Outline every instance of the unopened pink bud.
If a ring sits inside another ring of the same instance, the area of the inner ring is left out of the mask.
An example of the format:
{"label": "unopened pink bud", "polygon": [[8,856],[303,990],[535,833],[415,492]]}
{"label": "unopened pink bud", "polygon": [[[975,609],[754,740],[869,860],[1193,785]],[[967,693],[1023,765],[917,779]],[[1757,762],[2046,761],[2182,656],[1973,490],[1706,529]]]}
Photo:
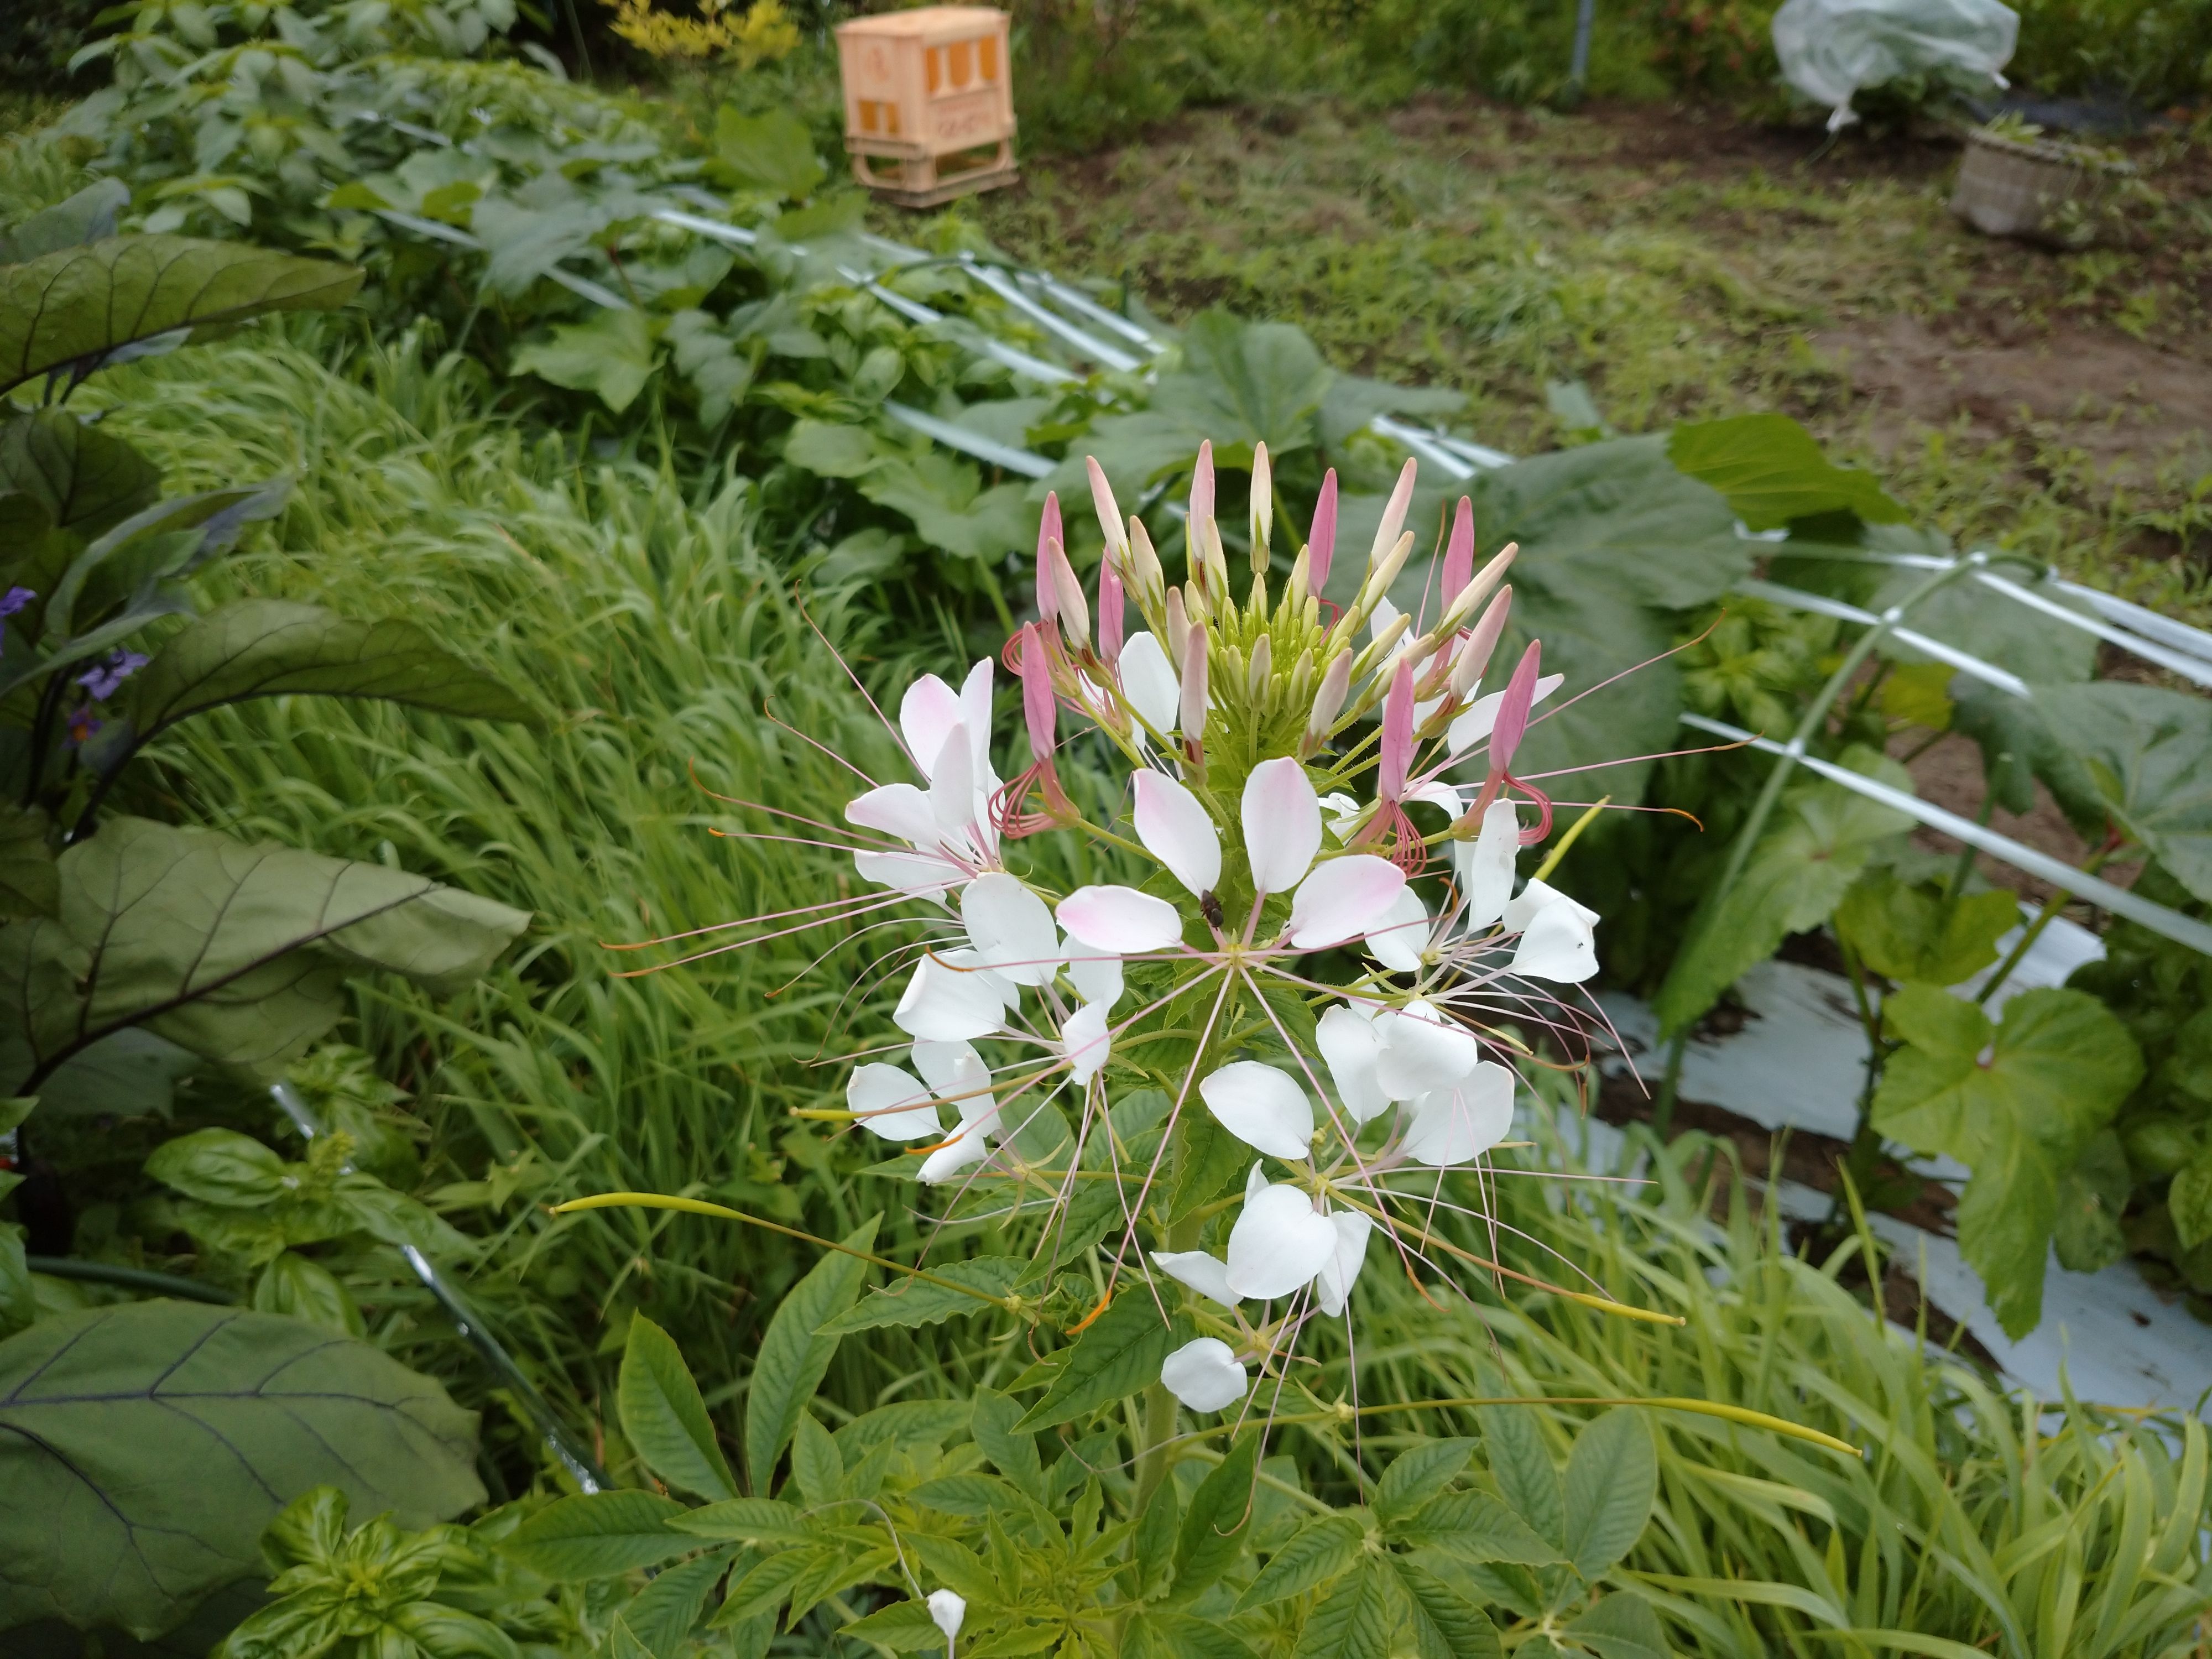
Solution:
{"label": "unopened pink bud", "polygon": [[1102,562],[1099,586],[1099,607],[1097,624],[1099,657],[1110,665],[1118,659],[1123,641],[1126,617],[1125,594],[1122,581],[1117,574],[1111,556]]}
{"label": "unopened pink bud", "polygon": [[1449,684],[1449,694],[1457,700],[1467,700],[1482,678],[1504,628],[1510,610],[1512,590],[1510,586],[1502,588],[1491,602],[1478,623],[1463,641],[1453,664]]}
{"label": "unopened pink bud", "polygon": [[1033,760],[1049,764],[1055,746],[1056,707],[1047,658],[1047,652],[1038,625],[1032,623],[1023,627],[1020,671],[1024,714]]}
{"label": "unopened pink bud", "polygon": [[1180,729],[1186,740],[1195,745],[1200,739],[1205,727],[1207,702],[1207,647],[1206,629],[1200,624],[1193,624],[1188,629],[1182,657]]}
{"label": "unopened pink bud", "polygon": [[1474,574],[1474,532],[1471,500],[1464,495],[1460,498],[1443,562],[1441,599],[1447,606],[1464,588]]}
{"label": "unopened pink bud", "polygon": [[1332,468],[1326,473],[1316,505],[1309,540],[1310,560],[1309,583],[1310,593],[1316,599],[1322,593],[1328,581],[1336,538],[1338,511],[1338,485],[1336,471]]}
{"label": "unopened pink bud", "polygon": [[1194,538],[1198,535],[1200,526],[1213,518],[1215,507],[1215,486],[1214,466],[1210,440],[1201,442],[1194,467],[1188,501],[1188,525]]}
{"label": "unopened pink bud", "polygon": [[1064,541],[1061,515],[1055,492],[1049,492],[1044,505],[1037,544],[1035,598],[1036,611],[1041,618],[1053,616],[1056,609],[1056,591],[1049,565],[1048,549]]}
{"label": "unopened pink bud", "polygon": [[1412,663],[1401,657],[1385,698],[1378,769],[1378,794],[1387,802],[1403,799],[1413,748],[1414,685]]}
{"label": "unopened pink bud", "polygon": [[1540,669],[1540,641],[1532,640],[1514,671],[1502,698],[1490,741],[1490,769],[1493,775],[1508,771],[1528,724]]}
{"label": "unopened pink bud", "polygon": [[1308,736],[1317,743],[1334,726],[1348,696],[1354,654],[1346,649],[1334,657],[1317,691],[1307,728]]}
{"label": "unopened pink bud", "polygon": [[1064,641],[1073,649],[1087,648],[1091,636],[1087,601],[1063,547],[1056,541],[1049,544],[1046,557],[1051,574],[1052,608],[1042,614],[1058,616]]}

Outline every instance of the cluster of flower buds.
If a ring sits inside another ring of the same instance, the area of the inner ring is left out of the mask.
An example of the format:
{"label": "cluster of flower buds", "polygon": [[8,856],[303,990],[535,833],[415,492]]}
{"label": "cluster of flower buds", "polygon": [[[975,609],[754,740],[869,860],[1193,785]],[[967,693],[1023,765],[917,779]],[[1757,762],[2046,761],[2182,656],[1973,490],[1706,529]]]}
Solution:
{"label": "cluster of flower buds", "polygon": [[[1036,619],[1009,641],[1003,661],[1019,680],[1028,763],[1003,783],[994,768],[990,723],[994,663],[977,661],[957,690],[930,675],[906,689],[896,726],[918,779],[874,787],[848,805],[861,877],[936,908],[890,1018],[912,1041],[906,1065],[872,1060],[851,1073],[845,1115],[871,1133],[920,1152],[922,1182],[1043,1183],[1065,1203],[1112,1101],[1138,1087],[1170,1097],[1159,1149],[1119,1172],[1127,1204],[1115,1274],[1150,1278],[1154,1296],[1190,1292],[1187,1315],[1205,1332],[1169,1358],[1161,1381],[1192,1411],[1218,1411],[1246,1396],[1250,1364],[1274,1373],[1304,1320],[1342,1315],[1377,1227],[1411,1271],[1438,1268],[1439,1245],[1418,1215],[1447,1203],[1438,1172],[1480,1164],[1511,1131],[1517,1066],[1531,1056],[1514,1023],[1573,1027],[1575,987],[1595,973],[1594,913],[1516,866],[1522,850],[1549,834],[1551,801],[1511,769],[1535,710],[1558,687],[1532,640],[1495,690],[1485,684],[1510,617],[1510,544],[1477,568],[1473,507],[1462,498],[1432,577],[1434,618],[1401,612],[1389,598],[1412,556],[1410,460],[1389,497],[1355,596],[1340,609],[1324,599],[1337,549],[1336,477],[1324,483],[1307,540],[1273,586],[1273,487],[1264,447],[1254,455],[1246,592],[1233,594],[1209,447],[1200,450],[1189,496],[1184,581],[1171,585],[1141,519],[1124,516],[1095,461],[1089,479],[1106,552],[1091,593],[1068,558],[1057,500],[1047,501],[1036,555]],[[1169,1218],[1159,1172],[1201,1112],[1253,1154],[1242,1199]],[[1059,775],[1067,741],[1088,728],[1127,774],[1108,821],[1087,819]],[[1022,839],[1049,831],[1090,843],[1073,867],[1106,866],[1127,878],[1055,890],[1007,855]],[[1021,1130],[1052,1111],[1076,1119],[1073,1145],[1046,1168],[1020,1150]],[[1170,1024],[1199,1029],[1187,1067],[1164,1076],[1146,1036]]]}

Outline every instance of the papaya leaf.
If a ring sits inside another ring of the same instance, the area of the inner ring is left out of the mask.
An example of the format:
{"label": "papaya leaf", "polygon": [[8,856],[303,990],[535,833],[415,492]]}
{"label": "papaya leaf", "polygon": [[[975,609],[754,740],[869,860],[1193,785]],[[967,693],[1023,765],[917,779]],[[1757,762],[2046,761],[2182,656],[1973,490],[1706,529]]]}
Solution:
{"label": "papaya leaf", "polygon": [[52,527],[89,538],[152,504],[160,493],[160,471],[128,444],[58,407],[27,412],[0,426],[0,493],[18,492],[39,502]]}
{"label": "papaya leaf", "polygon": [[108,237],[85,245],[59,248],[21,264],[0,267],[0,392],[41,374],[68,368],[82,378],[119,348],[181,328],[234,322],[269,310],[333,309],[351,298],[364,277],[358,269],[237,244],[157,235]]}
{"label": "papaya leaf", "polygon": [[1760,413],[1675,426],[1666,442],[1668,457],[1680,471],[1719,491],[1751,531],[1778,528],[1793,520],[1846,511],[1869,523],[1902,523],[1910,516],[1905,507],[1887,495],[1873,474],[1828,462],[1814,438],[1796,422],[1780,414]]}
{"label": "papaya leaf", "polygon": [[653,1472],[667,1483],[714,1501],[735,1498],[738,1489],[720,1449],[701,1393],[674,1340],[662,1328],[641,1314],[630,1320],[619,1377],[617,1410],[624,1433]]}
{"label": "papaya leaf", "polygon": [[[859,1294],[866,1265],[855,1256],[836,1252],[827,1255],[792,1287],[771,1319],[760,1345],[749,1386],[744,1440],[745,1465],[754,1492],[768,1495],[776,1462],[834,1357],[840,1338],[822,1329],[850,1308]],[[854,1249],[867,1249],[878,1222],[872,1217],[842,1243]]]}
{"label": "papaya leaf", "polygon": [[319,1485],[335,1486],[370,1514],[389,1510],[398,1527],[418,1530],[483,1500],[474,1470],[476,1416],[454,1406],[440,1386],[363,1344],[293,1319],[196,1304],[151,1300],[54,1316],[0,1344],[0,1628],[56,1617],[84,1630],[112,1623],[148,1640],[177,1621],[204,1593],[257,1570],[261,1530],[289,1500]]}
{"label": "papaya leaf", "polygon": [[481,974],[528,922],[527,914],[381,865],[349,862],[280,847],[246,845],[218,834],[118,817],[59,858],[59,916],[0,928],[0,1073],[35,1090],[66,1061],[119,1030],[140,1026],[201,1056],[270,1077],[298,1056],[340,1017],[345,979],[372,968],[394,971],[438,991],[455,989]]}

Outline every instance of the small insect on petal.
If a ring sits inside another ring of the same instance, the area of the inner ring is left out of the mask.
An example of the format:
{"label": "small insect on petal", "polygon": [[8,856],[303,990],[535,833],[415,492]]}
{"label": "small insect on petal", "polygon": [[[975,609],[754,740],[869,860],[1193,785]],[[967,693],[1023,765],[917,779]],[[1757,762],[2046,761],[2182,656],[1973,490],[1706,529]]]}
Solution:
{"label": "small insect on petal", "polygon": [[1364,854],[1336,858],[1322,863],[1298,887],[1288,921],[1289,942],[1300,950],[1322,950],[1363,935],[1375,918],[1387,908],[1407,882],[1404,872],[1389,860]]}
{"label": "small insect on petal", "polygon": [[1183,919],[1173,904],[1131,887],[1109,884],[1082,887],[1060,902],[1057,913],[1059,922],[1076,942],[1095,950],[1120,955],[1166,950],[1181,941]]}
{"label": "small insect on petal", "polygon": [[1298,1081],[1282,1069],[1254,1061],[1236,1061],[1215,1070],[1199,1084],[1199,1091],[1209,1111],[1236,1138],[1255,1150],[1288,1161],[1309,1158],[1315,1125],[1312,1107]]}
{"label": "small insect on petal", "polygon": [[1286,892],[1296,887],[1311,866],[1321,844],[1322,827],[1319,799],[1302,765],[1293,757],[1279,757],[1260,763],[1247,777],[1241,804],[1242,825],[1255,888],[1262,892]]}
{"label": "small insect on petal", "polygon": [[1198,1338],[1169,1355],[1162,1365],[1161,1382],[1188,1410],[1201,1413],[1218,1412],[1243,1397],[1247,1389],[1247,1373],[1228,1345],[1215,1338]]}
{"label": "small insect on petal", "polygon": [[1148,769],[1137,772],[1133,784],[1133,821],[1141,843],[1195,896],[1212,890],[1220,879],[1222,852],[1218,833],[1204,807],[1185,786],[1164,774]]}

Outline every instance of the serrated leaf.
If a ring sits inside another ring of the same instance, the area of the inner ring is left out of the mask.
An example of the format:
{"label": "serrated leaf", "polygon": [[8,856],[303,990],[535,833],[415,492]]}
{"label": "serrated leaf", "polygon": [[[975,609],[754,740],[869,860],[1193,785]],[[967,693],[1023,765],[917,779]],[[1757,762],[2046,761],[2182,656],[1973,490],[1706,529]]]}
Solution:
{"label": "serrated leaf", "polygon": [[2051,732],[2086,766],[2113,817],[2147,848],[2158,862],[2201,900],[2212,900],[2212,701],[2156,687],[2106,681],[2039,690],[2034,707]]}
{"label": "serrated leaf", "polygon": [[769,192],[786,199],[802,200],[812,195],[828,174],[806,125],[793,112],[780,108],[758,115],[748,115],[733,105],[725,104],[717,115],[713,157],[726,183],[743,188]]}
{"label": "serrated leaf", "polygon": [[1335,1578],[1358,1559],[1366,1531],[1355,1516],[1340,1513],[1313,1516],[1277,1549],[1237,1601],[1237,1611],[1243,1612],[1292,1596]]}
{"label": "serrated leaf", "polygon": [[781,1606],[793,1583],[827,1559],[836,1559],[838,1553],[817,1546],[781,1551],[757,1563],[726,1589],[723,1604],[708,1622],[713,1628],[720,1629],[741,1624]]}
{"label": "serrated leaf", "polygon": [[715,1551],[662,1571],[624,1607],[620,1616],[631,1635],[653,1659],[683,1659],[686,1640],[699,1626],[711,1594],[730,1565],[732,1551]]}
{"label": "serrated leaf", "polygon": [[1632,1592],[1617,1591],[1603,1597],[1564,1627],[1565,1635],[1601,1659],[1669,1659],[1670,1652],[1662,1624],[1649,1603]]}
{"label": "serrated leaf", "polygon": [[1519,1514],[1485,1492],[1465,1492],[1441,1494],[1410,1520],[1391,1528],[1392,1539],[1412,1546],[1432,1547],[1471,1563],[1503,1562],[1528,1565],[1547,1565],[1565,1559],[1561,1544],[1544,1538]]}
{"label": "serrated leaf", "polygon": [[[777,1461],[834,1357],[840,1338],[820,1328],[851,1308],[862,1285],[866,1263],[841,1251],[829,1253],[793,1286],[772,1317],[762,1341],[749,1383],[744,1433],[745,1465],[754,1492],[767,1495]],[[878,1219],[872,1217],[842,1242],[850,1249],[866,1250],[873,1240]]]}
{"label": "serrated leaf", "polygon": [[289,1501],[320,1485],[340,1487],[358,1512],[391,1512],[397,1526],[421,1529],[483,1499],[474,1470],[476,1416],[454,1406],[440,1386],[363,1344],[290,1319],[184,1302],[149,1301],[46,1317],[0,1346],[0,1629],[52,1617],[83,1629],[114,1625],[150,1640],[210,1589],[257,1570],[260,1531]]}
{"label": "serrated leaf", "polygon": [[1948,904],[1938,884],[1906,884],[1886,866],[1868,870],[1850,890],[1834,914],[1832,925],[1869,968],[1889,979],[1951,986],[1996,962],[1996,939],[2021,923],[2017,896],[2007,890],[1961,895]]}
{"label": "serrated leaf", "polygon": [[894,1602],[839,1630],[841,1638],[885,1647],[896,1653],[942,1650],[946,1644],[942,1631],[936,1626],[925,1601],[908,1600]]}
{"label": "serrated leaf", "polygon": [[1395,1554],[1384,1557],[1410,1607],[1415,1644],[1422,1659],[1494,1659],[1503,1652],[1498,1632],[1487,1614],[1445,1577],[1419,1559]]}
{"label": "serrated leaf", "polygon": [[[1565,1541],[1564,1501],[1559,1479],[1529,1407],[1513,1406],[1492,1406],[1479,1408],[1490,1473],[1506,1506],[1514,1511],[1540,1537],[1564,1548]],[[1503,1387],[1485,1391],[1504,1394]]]}
{"label": "serrated leaf", "polygon": [[696,1537],[673,1529],[669,1523],[684,1513],[683,1504],[657,1493],[637,1491],[614,1491],[565,1497],[528,1517],[496,1546],[501,1553],[539,1576],[561,1583],[613,1577],[690,1552],[698,1547]]}
{"label": "serrated leaf", "polygon": [[635,401],[652,374],[654,356],[653,332],[646,313],[635,308],[598,311],[582,324],[554,326],[550,339],[527,344],[516,352],[510,368],[514,374],[531,374],[562,387],[595,393],[611,412],[621,413]]}
{"label": "serrated leaf", "polygon": [[52,527],[89,539],[150,505],[159,496],[160,471],[126,443],[59,409],[45,409],[21,415],[0,426],[0,495],[15,491],[38,503]]}
{"label": "serrated leaf", "polygon": [[970,1428],[975,1442],[995,1468],[1024,1493],[1042,1502],[1044,1495],[1043,1471],[1034,1434],[1018,1426],[1024,1413],[1019,1403],[992,1389],[976,1389]]}
{"label": "serrated leaf", "polygon": [[619,1377],[617,1412],[624,1433],[647,1465],[664,1482],[714,1501],[734,1498],[738,1491],[698,1388],[674,1340],[649,1318],[635,1314],[629,1323]]}
{"label": "serrated leaf", "polygon": [[1158,1382],[1162,1365],[1186,1322],[1179,1315],[1172,1323],[1163,1322],[1158,1305],[1142,1286],[1126,1287],[1077,1339],[1045,1394],[1017,1425],[1025,1431],[1056,1425],[1127,1397]]}
{"label": "serrated leaf", "polygon": [[738,1498],[686,1510],[669,1521],[671,1527],[703,1538],[757,1543],[803,1544],[817,1541],[799,1510],[781,1500],[756,1498]]}
{"label": "serrated leaf", "polygon": [[1307,1618],[1291,1659],[1389,1659],[1395,1630],[1388,1567],[1377,1560],[1369,1560],[1345,1577]]}
{"label": "serrated leaf", "polygon": [[1218,1620],[1167,1608],[1146,1608],[1131,1619],[1125,1638],[1130,1659],[1256,1659],[1253,1650]]}
{"label": "serrated leaf", "polygon": [[59,858],[59,916],[0,928],[0,1072],[34,1085],[69,1059],[116,1031],[138,1025],[206,1058],[273,1076],[331,1026],[343,1011],[344,981],[370,968],[400,973],[435,990],[452,990],[478,975],[528,922],[527,914],[379,864],[354,863],[275,846],[249,846],[215,833],[117,817]]}
{"label": "serrated leaf", "polygon": [[[953,1316],[990,1311],[990,1304],[976,1297],[917,1279],[908,1279],[896,1285],[873,1290],[847,1313],[823,1328],[841,1335],[863,1329],[889,1327],[914,1328],[939,1323]],[[1003,1297],[1035,1272],[1035,1264],[1023,1257],[988,1256],[930,1267],[933,1276],[969,1286],[987,1297]]]}
{"label": "serrated leaf", "polygon": [[1887,495],[1875,476],[1858,469],[1839,467],[1828,461],[1812,436],[1795,421],[1779,414],[1762,413],[1677,425],[1668,437],[1666,453],[1678,469],[1720,492],[1750,530],[1780,528],[1792,520],[1845,511],[1869,523],[1902,523],[1910,517],[1905,507]]}
{"label": "serrated leaf", "polygon": [[1979,1009],[1932,987],[1906,986],[1885,1000],[1884,1028],[1905,1044],[1889,1059],[1872,1105],[1872,1127],[1925,1154],[1947,1153],[1973,1170],[1957,1211],[1960,1249],[1984,1282],[1990,1304],[2008,1334],[2020,1339],[2039,1320],[2045,1261],[2057,1218],[2059,1178],[2094,1135],[2106,1126],[2142,1075],[2142,1055],[2125,1028],[2102,1004],[2083,992],[2044,987],[2013,996],[1995,1028]]}
{"label": "serrated leaf", "polygon": [[833,1438],[810,1412],[802,1412],[796,1424],[792,1446],[792,1478],[804,1502],[813,1507],[822,1507],[836,1500],[845,1475],[842,1458]]}
{"label": "serrated leaf", "polygon": [[1606,1413],[1582,1429],[1571,1451],[1564,1481],[1565,1540],[1568,1559],[1585,1581],[1595,1582],[1624,1557],[1643,1533],[1658,1492],[1658,1455],[1643,1413],[1632,1407],[1620,1407]]}
{"label": "serrated leaf", "polygon": [[1463,1471],[1477,1444],[1473,1439],[1456,1438],[1425,1441],[1407,1449],[1389,1464],[1378,1483],[1375,1504],[1376,1514],[1386,1524],[1413,1514]]}
{"label": "serrated leaf", "polygon": [[104,354],[182,327],[227,323],[271,310],[331,309],[344,303],[360,286],[364,274],[357,269],[236,244],[159,235],[109,237],[86,245],[61,248],[27,262],[0,268],[0,392],[57,368],[95,366]]}
{"label": "serrated leaf", "polygon": [[1263,1435],[1251,1431],[1244,1434],[1192,1492],[1177,1538],[1172,1595],[1176,1602],[1189,1602],[1218,1581],[1233,1562],[1249,1547],[1256,1462]]}
{"label": "serrated leaf", "polygon": [[943,1513],[977,1519],[1020,1508],[1023,1496],[1020,1489],[998,1477],[978,1472],[945,1475],[921,1482],[908,1493],[912,1502]]}

